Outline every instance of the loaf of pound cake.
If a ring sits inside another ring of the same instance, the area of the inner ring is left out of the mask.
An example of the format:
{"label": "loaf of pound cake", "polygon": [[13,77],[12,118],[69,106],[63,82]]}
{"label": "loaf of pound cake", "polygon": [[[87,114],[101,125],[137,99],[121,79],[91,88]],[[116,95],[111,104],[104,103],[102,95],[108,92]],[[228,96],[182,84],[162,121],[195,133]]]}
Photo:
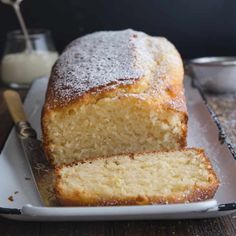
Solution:
{"label": "loaf of pound cake", "polygon": [[186,144],[187,122],[187,114],[183,86],[183,65],[179,54],[173,45],[163,37],[154,37],[130,29],[121,31],[96,32],[77,39],[68,45],[55,64],[51,73],[42,114],[42,120],[43,142],[48,159],[56,166],[90,158],[128,153],[148,151],[165,151],[182,149]]}
{"label": "loaf of pound cake", "polygon": [[219,182],[210,162],[201,149],[186,149],[181,151],[160,152],[156,152],[115,156],[108,158],[100,158],[79,162],[75,164],[61,166],[56,169],[56,194],[57,198],[62,205],[74,206],[123,205],[167,204],[168,203],[183,203],[200,201],[209,199],[213,197],[218,187]]}

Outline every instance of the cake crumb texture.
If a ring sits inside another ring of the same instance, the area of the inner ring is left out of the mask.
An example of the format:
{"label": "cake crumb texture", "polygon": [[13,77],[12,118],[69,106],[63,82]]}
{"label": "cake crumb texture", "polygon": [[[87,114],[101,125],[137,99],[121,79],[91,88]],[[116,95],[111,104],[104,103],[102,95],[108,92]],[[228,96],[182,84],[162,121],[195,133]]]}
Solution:
{"label": "cake crumb texture", "polygon": [[55,188],[57,198],[62,205],[80,206],[81,205],[136,205],[157,204],[180,203],[185,203],[206,200],[213,197],[218,187],[219,182],[210,162],[201,149],[196,149],[192,148],[179,151],[142,153],[136,154],[114,156],[107,158],[99,158],[60,167],[56,169],[56,184]]}

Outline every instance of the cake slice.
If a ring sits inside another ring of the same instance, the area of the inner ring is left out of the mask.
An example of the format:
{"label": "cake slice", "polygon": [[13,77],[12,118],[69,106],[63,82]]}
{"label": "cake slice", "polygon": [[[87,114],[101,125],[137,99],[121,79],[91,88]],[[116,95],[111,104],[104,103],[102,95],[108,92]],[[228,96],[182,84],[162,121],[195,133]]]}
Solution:
{"label": "cake slice", "polygon": [[118,31],[97,32],[82,37],[72,42],[61,55],[54,66],[50,77],[42,117],[43,142],[46,154],[51,163],[56,166],[90,158],[115,155],[123,153],[131,153],[149,151],[162,151],[182,149],[186,146],[187,120],[188,119],[183,88],[183,64],[178,52],[172,44],[163,37],[152,37],[144,33],[131,30]]}
{"label": "cake slice", "polygon": [[62,166],[56,169],[56,183],[55,187],[56,197],[62,205],[74,206],[123,205],[140,205],[153,204],[184,203],[205,200],[213,198],[219,184],[218,180],[210,162],[205,155],[203,150],[191,148],[180,151],[162,152],[155,152],[115,156],[108,158],[99,158],[76,163],[76,164]]}

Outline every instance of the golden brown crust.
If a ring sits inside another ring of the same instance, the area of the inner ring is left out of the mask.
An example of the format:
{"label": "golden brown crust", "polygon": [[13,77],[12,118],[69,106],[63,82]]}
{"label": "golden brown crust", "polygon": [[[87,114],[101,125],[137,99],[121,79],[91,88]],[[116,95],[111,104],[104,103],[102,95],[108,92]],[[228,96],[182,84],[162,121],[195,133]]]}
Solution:
{"label": "golden brown crust", "polygon": [[[130,205],[142,205],[165,204],[187,203],[196,202],[207,200],[213,198],[216,191],[218,187],[217,183],[216,183],[208,188],[202,189],[195,188],[192,192],[185,196],[176,198],[172,196],[164,197],[159,196],[153,197],[143,196],[139,196],[135,198],[119,199],[108,199],[100,200],[98,201],[90,199],[79,199],[75,196],[62,196],[62,198],[58,197],[58,201],[62,206],[107,206]],[[57,194],[59,197],[60,191],[60,189],[56,189]]]}
{"label": "golden brown crust", "polygon": [[[55,173],[56,176],[55,191],[58,201],[61,205],[68,206],[101,206],[124,205],[143,205],[162,204],[185,203],[202,201],[207,200],[213,198],[218,188],[220,183],[212,166],[203,149],[195,148],[186,148],[181,151],[194,150],[198,153],[200,158],[202,159],[206,169],[208,170],[211,177],[211,184],[206,187],[199,186],[195,185],[193,189],[187,194],[183,194],[176,196],[167,196],[165,197],[156,195],[151,197],[149,196],[143,196],[129,197],[122,199],[118,198],[102,199],[98,199],[92,196],[87,197],[81,196],[79,190],[70,194],[65,194],[63,190],[60,187],[60,171],[61,167],[56,168]],[[137,156],[144,154],[145,153],[135,153],[137,154],[125,154],[133,158],[134,155]],[[84,163],[92,161],[90,159],[85,161],[81,161],[76,163]],[[93,158],[93,160],[104,159],[108,157],[100,157],[98,158]],[[162,151],[160,152],[144,152],[147,153],[165,153]],[[73,166],[73,164],[69,164],[68,166]],[[169,152],[175,152],[174,150]]]}
{"label": "golden brown crust", "polygon": [[[104,97],[108,97],[116,95],[120,91],[127,94],[132,93],[145,93],[158,98],[156,102],[163,103],[177,110],[186,111],[182,82],[183,80],[183,67],[181,58],[179,54],[172,44],[165,39],[160,37],[152,37],[140,32],[128,30],[122,31],[98,32],[79,38],[71,43],[61,55],[53,67],[47,90],[46,99],[44,108],[53,110],[81,101],[83,104],[90,103],[94,100],[98,100]],[[113,53],[117,53],[117,55],[109,55],[109,64],[105,57],[104,53],[111,50],[115,45],[116,49]],[[110,37],[121,38],[121,41],[115,41],[114,44],[109,45],[110,41]],[[107,65],[114,69],[114,76],[111,75],[110,70],[107,71]],[[89,67],[94,65],[98,67],[99,71],[92,71]],[[125,43],[127,52],[122,52],[123,47]],[[84,54],[82,59],[76,54]],[[97,61],[92,61],[91,57],[96,57]],[[101,53],[99,52],[105,47],[106,51]],[[101,76],[95,76],[102,70]],[[142,80],[148,80],[149,82],[142,83]],[[123,56],[125,56],[129,59],[127,62]],[[104,66],[99,66],[102,61]],[[104,78],[104,74],[109,78]],[[125,61],[126,65],[121,64]],[[125,71],[118,71],[122,69]],[[83,46],[86,46],[84,50]],[[94,49],[99,48],[99,50]]]}

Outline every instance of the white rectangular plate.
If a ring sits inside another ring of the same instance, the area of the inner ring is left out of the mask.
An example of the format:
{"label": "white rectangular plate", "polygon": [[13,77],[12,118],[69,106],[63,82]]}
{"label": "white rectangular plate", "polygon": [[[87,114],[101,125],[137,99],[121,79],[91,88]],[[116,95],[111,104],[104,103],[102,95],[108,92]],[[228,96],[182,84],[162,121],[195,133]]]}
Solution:
{"label": "white rectangular plate", "polygon": [[[185,81],[186,94],[189,116],[188,147],[199,147],[204,148],[212,162],[219,178],[220,178],[221,184],[213,200],[195,203],[143,206],[93,207],[46,207],[42,206],[39,199],[32,180],[28,180],[31,176],[30,171],[13,128],[6,142],[0,157],[0,207],[13,208],[21,209],[21,215],[5,215],[5,217],[21,220],[59,220],[63,221],[76,220],[114,220],[157,219],[167,219],[200,218],[213,217],[231,213],[233,211],[219,211],[218,205],[236,201],[236,187],[235,183],[236,175],[236,161],[233,157],[226,144],[221,144],[218,139],[219,131],[197,89],[193,88],[188,77]],[[47,85],[47,78],[40,78],[35,81],[30,89],[25,101],[25,111],[32,126],[41,138],[40,119],[42,106]],[[9,196],[13,196],[14,201],[9,201]]]}

